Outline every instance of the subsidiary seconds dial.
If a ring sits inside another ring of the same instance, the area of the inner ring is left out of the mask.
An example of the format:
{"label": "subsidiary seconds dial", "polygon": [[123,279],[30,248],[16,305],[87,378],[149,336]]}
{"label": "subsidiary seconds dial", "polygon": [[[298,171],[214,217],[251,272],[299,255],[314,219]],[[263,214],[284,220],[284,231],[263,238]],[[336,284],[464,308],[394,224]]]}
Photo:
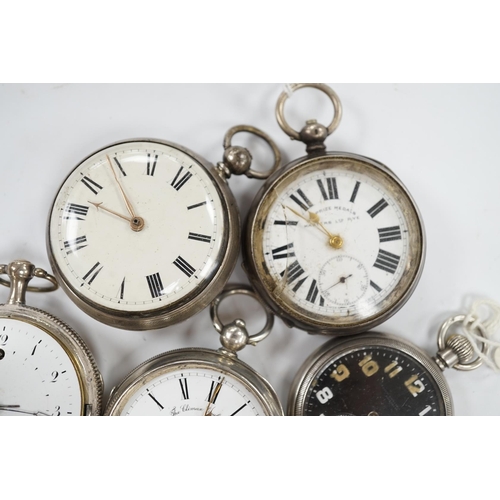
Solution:
{"label": "subsidiary seconds dial", "polygon": [[321,168],[312,168],[306,173],[283,184],[283,188],[269,208],[269,214],[264,224],[262,244],[264,264],[276,285],[274,293],[280,295],[282,300],[298,305],[307,314],[326,318],[334,316],[341,322],[373,315],[387,299],[393,297],[411,258],[410,241],[406,206],[401,203],[401,198],[381,175],[373,175],[345,162],[344,166],[335,164],[335,171],[326,162]]}
{"label": "subsidiary seconds dial", "polygon": [[389,168],[376,160],[352,153],[327,151],[324,141],[339,125],[341,114],[340,101],[332,89],[322,84],[294,84],[292,90],[308,87],[318,88],[331,98],[336,114],[328,127],[310,119],[300,132],[291,129],[284,118],[283,105],[290,95],[284,91],[278,99],[276,115],[281,128],[293,139],[306,143],[307,156],[294,160],[271,176],[257,194],[249,211],[244,235],[243,264],[252,283],[273,311],[288,325],[313,333],[331,335],[346,335],[366,331],[385,321],[407,302],[418,282],[424,265],[425,239],[423,223],[417,207],[406,187]]}

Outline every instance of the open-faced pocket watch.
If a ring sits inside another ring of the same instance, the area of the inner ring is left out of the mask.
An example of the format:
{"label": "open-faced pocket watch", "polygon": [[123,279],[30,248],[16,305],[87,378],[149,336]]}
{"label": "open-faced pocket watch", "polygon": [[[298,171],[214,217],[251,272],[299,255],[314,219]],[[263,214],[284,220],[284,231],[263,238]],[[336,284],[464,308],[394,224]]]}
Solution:
{"label": "open-faced pocket watch", "polygon": [[[27,261],[19,260],[6,265],[0,265],[0,275],[9,275],[10,281],[0,278],[0,284],[11,287],[8,303],[0,305],[0,415],[55,416],[87,416],[100,415],[103,390],[102,379],[91,353],[79,335],[59,319],[43,311],[25,305],[25,291],[45,292],[55,290],[58,286],[54,277]],[[27,286],[32,278],[41,278],[49,281],[50,285],[45,287]]]}
{"label": "open-faced pocket watch", "polygon": [[[408,341],[393,335],[377,332],[364,333],[350,339],[344,338],[333,339],[320,346],[304,363],[295,377],[290,390],[287,413],[291,415],[310,416],[448,416],[453,414],[452,398],[442,371],[447,368],[468,371],[478,367],[483,363],[481,357],[474,358],[474,349],[469,339],[459,333],[450,333],[450,329],[463,324],[467,316],[459,314],[443,323],[438,333],[438,353],[432,358]],[[478,324],[474,328],[482,338],[486,338],[482,325]],[[486,355],[489,349],[488,342],[483,342],[481,355]]]}
{"label": "open-faced pocket watch", "polygon": [[[162,140],[144,139],[120,141],[97,151],[77,165],[60,187],[50,212],[47,234],[48,255],[53,271],[61,286],[75,303],[94,319],[115,327],[131,330],[159,329],[184,320],[203,309],[220,293],[234,268],[239,253],[240,221],[236,201],[227,184],[230,174],[245,174],[249,177],[265,178],[280,165],[280,154],[272,140],[263,132],[253,127],[242,125],[229,129],[224,140],[224,159],[215,166],[184,147]],[[233,134],[246,131],[264,139],[271,147],[275,156],[274,166],[267,172],[258,172],[250,168],[252,157],[246,148],[230,145]]]}
{"label": "open-faced pocket watch", "polygon": [[[275,416],[283,415],[282,405],[270,383],[243,361],[239,360],[236,353],[247,345],[254,345],[267,337],[273,327],[274,317],[250,288],[242,286],[227,287],[211,304],[210,311],[214,327],[219,334],[222,346],[218,351],[202,348],[187,348],[170,351],[151,358],[136,368],[117,386],[113,389],[104,414],[114,416]],[[226,325],[221,323],[218,313],[219,304],[224,298],[236,294],[243,294],[253,297],[263,305],[267,316],[266,324],[259,333],[248,335],[244,320],[238,319]]]}
{"label": "open-faced pocket watch", "polygon": [[425,249],[424,226],[417,207],[407,189],[389,168],[377,161],[360,155],[342,152],[326,152],[324,141],[337,127],[341,118],[341,103],[334,91],[324,84],[296,84],[291,86],[292,91],[307,87],[319,89],[331,98],[334,108],[334,117],[328,128],[311,119],[300,132],[293,130],[284,119],[284,104],[290,94],[284,91],[279,97],[276,113],[280,126],[291,138],[306,143],[308,155],[293,161],[273,174],[257,193],[246,221],[243,263],[252,284],[268,305],[286,324],[312,333],[342,335],[366,331],[386,320],[404,305],[417,285],[423,268]]}

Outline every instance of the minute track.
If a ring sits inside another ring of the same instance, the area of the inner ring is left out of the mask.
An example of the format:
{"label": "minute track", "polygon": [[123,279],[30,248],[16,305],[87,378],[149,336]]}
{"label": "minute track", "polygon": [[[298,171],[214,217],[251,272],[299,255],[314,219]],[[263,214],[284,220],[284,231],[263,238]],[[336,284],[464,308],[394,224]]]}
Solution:
{"label": "minute track", "polygon": [[[283,194],[277,196],[264,227],[265,247],[264,260],[277,285],[275,290],[280,292],[279,300],[287,300],[290,308],[304,310],[313,316],[320,316],[326,319],[334,317],[346,323],[352,318],[358,318],[369,305],[369,309],[385,300],[401,277],[409,243],[406,221],[395,200],[370,178],[360,174],[340,171],[333,175],[326,170],[312,173],[307,177],[300,178],[295,186],[289,186]],[[319,272],[330,259],[331,263],[323,277],[319,277]],[[291,196],[299,200],[308,210],[301,209]],[[296,185],[313,206],[308,206]],[[286,224],[288,215],[296,224]],[[358,263],[364,270],[355,270]],[[334,283],[339,283],[336,287],[330,288]],[[344,200],[340,193],[345,193]]]}
{"label": "minute track", "polygon": [[[114,325],[121,322],[127,330],[132,322],[147,330],[154,327],[153,322],[173,320],[179,316],[167,314],[167,309],[178,309],[184,297],[190,297],[189,302],[196,306],[200,295],[216,291],[211,278],[226,279],[228,260],[235,259],[233,235],[236,219],[234,206],[227,212],[226,197],[232,194],[203,164],[178,148],[156,141],[129,141],[107,147],[88,157],[70,174],[56,198],[50,220],[50,242],[58,273],[61,272],[82,308],[90,304],[91,312]],[[219,276],[216,271],[223,262],[225,271]]]}

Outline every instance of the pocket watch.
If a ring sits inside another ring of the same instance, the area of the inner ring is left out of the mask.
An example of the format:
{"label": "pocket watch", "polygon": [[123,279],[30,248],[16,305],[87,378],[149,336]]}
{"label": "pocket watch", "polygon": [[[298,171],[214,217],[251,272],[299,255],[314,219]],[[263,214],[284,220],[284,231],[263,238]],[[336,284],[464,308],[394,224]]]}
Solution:
{"label": "pocket watch", "polygon": [[[245,173],[248,177],[265,178],[280,165],[280,154],[272,140],[263,132],[253,127],[243,125],[230,128],[224,139],[224,159],[215,166],[187,148],[165,141],[149,139],[124,140],[100,149],[79,163],[64,181],[57,194],[50,212],[47,233],[48,256],[54,273],[62,287],[77,306],[96,320],[118,328],[133,330],[158,329],[184,320],[206,307],[223,288],[234,268],[238,256],[240,232],[239,216],[236,201],[227,184],[230,175]],[[275,156],[275,163],[269,172],[258,172],[250,168],[252,156],[245,148],[231,145],[231,139],[237,132],[248,132],[264,139],[271,147]]]}
{"label": "pocket watch", "polygon": [[270,176],[255,197],[246,221],[243,263],[251,283],[268,305],[287,325],[313,333],[343,335],[366,331],[386,320],[404,305],[416,287],[423,269],[425,250],[424,226],[418,209],[408,190],[390,169],[378,161],[356,154],[341,152],[326,152],[324,141],[338,126],[342,112],[340,100],[331,88],[323,84],[296,84],[291,86],[292,91],[307,87],[313,87],[327,94],[334,105],[334,117],[328,128],[310,119],[300,133],[290,128],[284,117],[284,104],[290,95],[284,91],[278,99],[276,114],[279,125],[291,138],[306,143],[308,155],[293,161]]}
{"label": "pocket watch", "polygon": [[[56,290],[58,286],[54,276],[24,260],[18,260],[6,265],[0,265],[0,275],[9,275],[10,282],[0,277],[0,284],[11,287],[8,303],[0,305],[0,415],[11,416],[91,416],[100,415],[103,390],[102,379],[91,352],[77,333],[59,319],[41,310],[25,305],[26,291],[45,292]],[[27,286],[32,278],[41,278],[49,281],[50,285],[45,287]]]}
{"label": "pocket watch", "polygon": [[[283,415],[283,410],[277,395],[269,382],[247,364],[239,360],[236,353],[247,345],[254,345],[266,338],[272,329],[274,318],[257,295],[248,287],[240,285],[226,288],[211,304],[210,311],[214,327],[219,334],[222,346],[217,351],[203,348],[189,348],[173,350],[159,355],[148,360],[136,368],[117,386],[113,389],[104,414],[114,416],[270,416]],[[267,317],[266,324],[260,332],[249,336],[244,320],[237,319],[226,325],[221,323],[218,313],[219,304],[225,298],[235,294],[249,295],[259,301],[265,309]]]}
{"label": "pocket watch", "polygon": [[[318,348],[304,363],[295,377],[290,390],[287,411],[289,415],[310,416],[395,416],[448,416],[453,414],[453,405],[449,387],[442,373],[447,367],[459,370],[472,370],[480,366],[483,360],[479,357],[473,360],[474,352],[472,344],[465,336],[455,333],[449,333],[451,326],[464,323],[466,316],[460,315],[449,319],[441,327],[438,334],[438,353],[432,358],[412,343],[396,336],[378,332],[363,333],[353,338],[334,338]],[[474,327],[482,338],[486,336],[480,323]],[[482,344],[482,355],[486,354],[489,348],[486,342]]]}

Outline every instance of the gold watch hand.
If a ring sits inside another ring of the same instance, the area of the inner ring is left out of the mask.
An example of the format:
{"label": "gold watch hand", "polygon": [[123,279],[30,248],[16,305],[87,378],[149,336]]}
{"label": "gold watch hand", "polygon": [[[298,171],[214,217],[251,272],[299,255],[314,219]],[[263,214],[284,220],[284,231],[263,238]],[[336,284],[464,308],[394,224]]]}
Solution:
{"label": "gold watch hand", "polygon": [[106,155],[108,162],[117,184],[123,197],[128,210],[133,219],[134,218],[137,217],[136,216],[133,210],[132,206],[125,193],[119,181],[110,159],[108,155]]}
{"label": "gold watch hand", "polygon": [[95,206],[98,211],[100,209],[105,211],[123,219],[129,222],[131,229],[137,232],[141,230],[144,226],[144,220],[139,217],[130,218],[132,217],[125,216],[117,212],[106,207],[102,206],[103,202],[95,202],[89,201],[87,202]]}
{"label": "gold watch hand", "polygon": [[98,210],[100,209],[110,213],[119,217],[129,222],[131,222],[133,218],[126,216],[125,216],[106,207],[102,206],[103,202],[93,202],[89,201],[87,202],[95,206]]}
{"label": "gold watch hand", "polygon": [[330,238],[331,238],[335,237],[327,230],[325,226],[321,223],[319,215],[316,213],[310,211],[308,212],[311,222],[314,224],[318,224]]}
{"label": "gold watch hand", "polygon": [[[284,205],[284,207],[289,209],[292,213],[306,221],[306,222],[311,223],[316,227],[317,227],[316,224],[314,217],[315,216],[319,219],[317,215],[315,213],[312,218],[310,212],[307,213],[310,215],[310,218],[308,219],[298,212],[290,207],[286,205]],[[328,236],[330,235],[328,233],[324,233]],[[319,227],[317,228],[321,230],[321,228]],[[323,232],[325,231],[323,230],[322,230]]]}
{"label": "gold watch hand", "polygon": [[319,227],[322,228],[325,233],[329,238],[328,242],[330,246],[336,249],[340,249],[343,245],[343,238],[339,235],[334,235],[327,230],[325,226],[321,223],[319,215],[313,212],[308,212],[311,220],[314,224],[318,224]]}
{"label": "gold watch hand", "polygon": [[209,410],[210,406],[215,400],[221,389],[223,383],[225,379],[225,377],[223,377],[219,383],[217,385],[212,396],[211,396],[204,414],[204,416],[212,416],[212,412],[210,411]]}
{"label": "gold watch hand", "polygon": [[343,243],[343,239],[338,235],[334,235],[327,230],[325,226],[321,223],[319,215],[313,212],[308,211],[309,219],[308,219],[290,207],[285,205],[285,207],[292,211],[293,213],[307,222],[310,223],[324,233],[329,239],[328,241],[329,245],[336,249],[342,248]]}

